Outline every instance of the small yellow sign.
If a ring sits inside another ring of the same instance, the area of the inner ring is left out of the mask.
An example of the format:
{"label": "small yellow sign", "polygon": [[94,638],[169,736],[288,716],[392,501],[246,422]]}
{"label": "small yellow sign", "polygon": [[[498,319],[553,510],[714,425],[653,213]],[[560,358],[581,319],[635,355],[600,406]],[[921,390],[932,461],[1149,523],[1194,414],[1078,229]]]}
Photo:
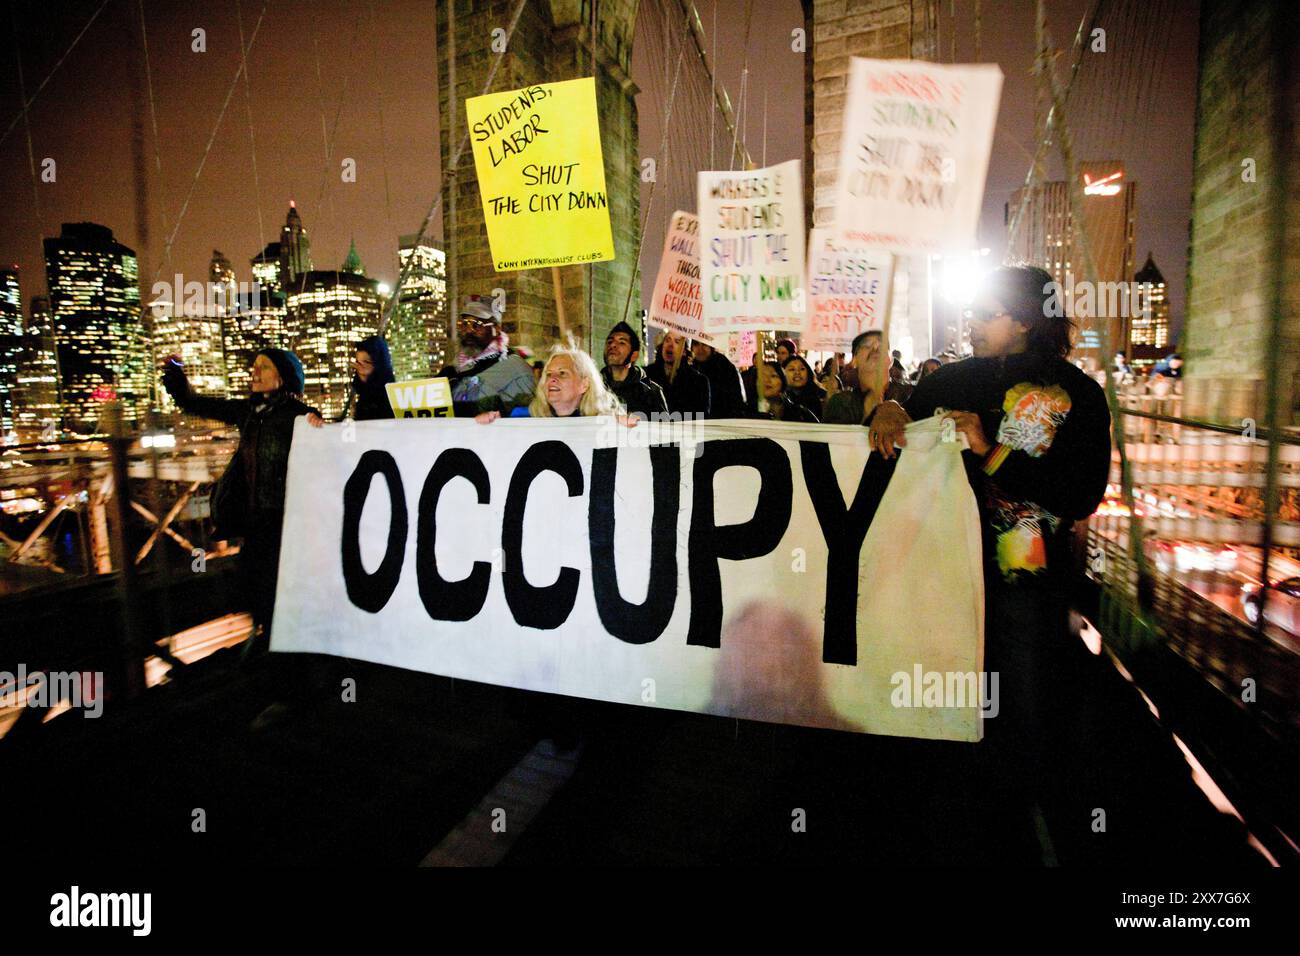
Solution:
{"label": "small yellow sign", "polygon": [[441,377],[389,383],[385,386],[388,398],[396,418],[452,417],[452,394],[448,379]]}
{"label": "small yellow sign", "polygon": [[599,130],[594,78],[589,77],[475,97],[466,101],[467,120],[494,267],[499,272],[611,260],[615,258]]}

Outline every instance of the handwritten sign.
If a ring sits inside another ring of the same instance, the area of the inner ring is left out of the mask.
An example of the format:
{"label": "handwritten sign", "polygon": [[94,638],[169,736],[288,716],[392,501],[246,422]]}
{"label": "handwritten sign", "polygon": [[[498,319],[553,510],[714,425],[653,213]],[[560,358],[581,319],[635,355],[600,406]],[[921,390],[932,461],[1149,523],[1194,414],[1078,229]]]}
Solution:
{"label": "handwritten sign", "polygon": [[471,98],[466,101],[467,118],[487,231],[496,272],[611,260],[614,254],[593,77],[589,77]]}
{"label": "handwritten sign", "polygon": [[808,254],[808,310],[801,339],[804,349],[815,351],[850,352],[853,339],[864,331],[883,330],[887,295],[893,272],[893,255],[872,249],[846,245],[829,230],[813,229],[810,234]]}
{"label": "handwritten sign", "polygon": [[969,248],[974,243],[1002,84],[1002,73],[996,65],[943,66],[924,61],[851,59],[846,110],[838,173],[835,226],[843,239],[851,243],[904,254]]}
{"label": "handwritten sign", "polygon": [[[893,473],[873,466],[865,428],[757,422],[641,423],[635,448],[611,419],[505,420],[487,427],[469,422],[357,422],[353,442],[340,442],[334,429],[296,425],[289,462],[283,549],[271,644],[273,651],[324,653],[472,681],[632,705],[868,733],[978,742],[986,716],[996,716],[998,684],[983,679],[983,578],[979,511],[964,469],[961,443],[941,441],[941,421],[932,417],[907,426],[906,448]],[[797,549],[802,573],[792,575],[790,555]]]}
{"label": "handwritten sign", "polygon": [[699,220],[694,214],[678,210],[674,213],[666,237],[647,321],[652,326],[666,329],[712,344],[715,339],[702,331],[702,310],[700,286],[699,237]]}
{"label": "handwritten sign", "polygon": [[448,379],[442,377],[389,383],[385,387],[390,404],[396,418],[450,417],[452,413],[452,396]]}
{"label": "handwritten sign", "polygon": [[709,171],[698,173],[698,211],[700,218],[701,287],[703,310],[702,332],[712,336],[731,331],[789,329],[801,327],[803,310],[804,256],[803,193],[798,159],[771,167],[733,172]]}
{"label": "handwritten sign", "polygon": [[749,367],[753,364],[757,346],[757,332],[733,332],[724,337],[727,345],[726,352],[730,361],[739,368]]}

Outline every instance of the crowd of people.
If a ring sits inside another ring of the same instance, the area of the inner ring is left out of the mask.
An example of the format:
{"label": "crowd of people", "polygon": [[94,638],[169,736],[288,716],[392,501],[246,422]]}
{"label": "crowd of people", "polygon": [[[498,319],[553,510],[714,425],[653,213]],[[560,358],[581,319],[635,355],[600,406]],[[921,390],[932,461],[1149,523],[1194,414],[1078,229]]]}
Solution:
{"label": "crowd of people", "polygon": [[[455,413],[487,424],[505,417],[621,416],[629,424],[658,415],[722,419],[745,418],[867,427],[871,449],[886,463],[905,451],[907,422],[942,413],[965,438],[967,472],[980,507],[985,541],[986,668],[1001,673],[1003,733],[1022,763],[1016,780],[1032,777],[1042,756],[1041,731],[1051,705],[1052,659],[1067,632],[1071,525],[1089,516],[1103,498],[1111,465],[1110,415],[1102,388],[1069,360],[1071,322],[1044,305],[1051,278],[1039,268],[1007,267],[994,272],[968,314],[973,357],[958,361],[927,359],[909,372],[898,352],[886,353],[880,332],[864,332],[853,341],[851,355],[810,362],[791,338],[776,341],[774,359],[762,354],[742,372],[719,349],[669,331],[658,335],[652,362],[639,364],[643,344],[636,330],[621,321],[606,335],[602,365],[574,346],[557,347],[539,367],[510,347],[499,310],[489,300],[470,297],[457,320],[458,355],[441,373],[449,380]],[[178,362],[168,362],[162,380],[184,412],[239,425],[240,446],[212,496],[218,534],[243,537],[242,564],[260,647],[265,650],[274,604],[289,448],[295,419],[305,415],[314,427],[325,424],[318,411],[304,403],[302,365],[291,352],[267,348],[253,362],[250,397],[233,401],[195,396]],[[388,347],[381,337],[357,343],[349,413],[354,419],[392,418],[384,386],[394,378]]]}

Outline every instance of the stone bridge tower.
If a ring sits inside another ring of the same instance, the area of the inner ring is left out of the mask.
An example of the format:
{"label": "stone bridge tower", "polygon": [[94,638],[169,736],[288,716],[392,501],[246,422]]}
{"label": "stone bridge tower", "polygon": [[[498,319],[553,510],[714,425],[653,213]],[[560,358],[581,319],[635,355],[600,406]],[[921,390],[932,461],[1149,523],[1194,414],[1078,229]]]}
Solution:
{"label": "stone bridge tower", "polygon": [[[514,344],[536,349],[558,341],[559,327],[551,268],[498,273],[493,269],[471,149],[465,148],[454,171],[451,167],[451,154],[465,132],[465,99],[480,95],[496,54],[491,49],[494,28],[506,29],[514,6],[513,0],[457,0],[439,4],[439,73],[443,184],[443,213],[448,253],[448,295],[489,294],[497,287],[506,293],[505,328]],[[596,87],[606,179],[616,259],[587,266],[560,267],[568,329],[584,347],[594,342],[597,357],[608,329],[622,318],[628,287],[633,282],[640,217],[638,135],[635,88],[630,76],[631,47],[636,18],[637,0],[600,0],[594,40]],[[489,93],[592,75],[591,0],[528,0]],[[447,13],[454,5],[455,101],[449,106]],[[633,290],[630,316],[635,320],[640,306],[639,288]],[[460,303],[451,305],[453,323]],[[451,227],[453,198],[455,209],[455,228]]]}

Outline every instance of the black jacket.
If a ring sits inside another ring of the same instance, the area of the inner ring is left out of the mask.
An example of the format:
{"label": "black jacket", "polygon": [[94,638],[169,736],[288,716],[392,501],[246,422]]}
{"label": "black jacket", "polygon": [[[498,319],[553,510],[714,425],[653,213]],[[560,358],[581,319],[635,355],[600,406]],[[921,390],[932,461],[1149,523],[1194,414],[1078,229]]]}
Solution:
{"label": "black jacket", "polygon": [[747,412],[746,417],[767,420],[778,420],[772,407],[778,403],[782,412],[779,420],[788,423],[802,423],[813,424],[820,423],[818,417],[807,407],[798,403],[788,392],[783,392],[777,401],[768,400],[768,410],[765,414],[756,410]]}
{"label": "black jacket", "polygon": [[606,386],[625,406],[630,414],[639,414],[649,419],[655,414],[666,414],[668,409],[663,390],[655,383],[649,380],[639,366],[633,365],[628,370],[627,376],[620,382],[614,379],[610,368],[606,366],[600,372]]}
{"label": "black jacket", "polygon": [[822,418],[824,413],[824,405],[826,398],[826,390],[814,382],[810,382],[801,389],[788,388],[786,394],[796,403],[814,415],[819,422]]}
{"label": "black jacket", "polygon": [[1068,533],[1073,522],[1090,516],[1104,497],[1111,464],[1110,414],[1102,387],[1065,359],[1040,360],[1026,353],[1001,359],[973,358],[941,367],[921,381],[903,406],[914,420],[929,417],[940,409],[977,412],[986,438],[995,447],[983,458],[966,452],[967,470],[983,511],[991,578],[1017,584],[1058,580],[1070,566]]}
{"label": "black jacket", "polygon": [[659,358],[646,369],[647,378],[662,389],[669,411],[675,414],[688,414],[709,417],[711,408],[711,395],[709,381],[704,375],[683,361],[679,365],[676,376],[671,384],[667,380],[666,368],[662,358]]}
{"label": "black jacket", "polygon": [[359,343],[357,347],[358,351],[366,351],[374,365],[368,381],[364,382],[354,374],[352,383],[355,399],[353,418],[359,420],[392,419],[394,415],[385,386],[395,380],[390,351],[385,339],[379,336],[372,336]]}
{"label": "black jacket", "polygon": [[694,363],[692,367],[700,372],[709,380],[710,390],[710,418],[743,418],[747,416],[745,398],[745,389],[739,372],[726,355],[716,349],[708,360]]}
{"label": "black jacket", "polygon": [[244,511],[239,526],[220,529],[233,536],[244,533],[250,525],[278,524],[284,509],[289,452],[296,418],[316,410],[282,392],[266,402],[243,399],[227,399],[199,396],[193,392],[183,371],[172,366],[163,376],[164,385],[175,402],[185,413],[239,426],[240,444],[218,484],[218,490],[230,493],[235,505]]}

